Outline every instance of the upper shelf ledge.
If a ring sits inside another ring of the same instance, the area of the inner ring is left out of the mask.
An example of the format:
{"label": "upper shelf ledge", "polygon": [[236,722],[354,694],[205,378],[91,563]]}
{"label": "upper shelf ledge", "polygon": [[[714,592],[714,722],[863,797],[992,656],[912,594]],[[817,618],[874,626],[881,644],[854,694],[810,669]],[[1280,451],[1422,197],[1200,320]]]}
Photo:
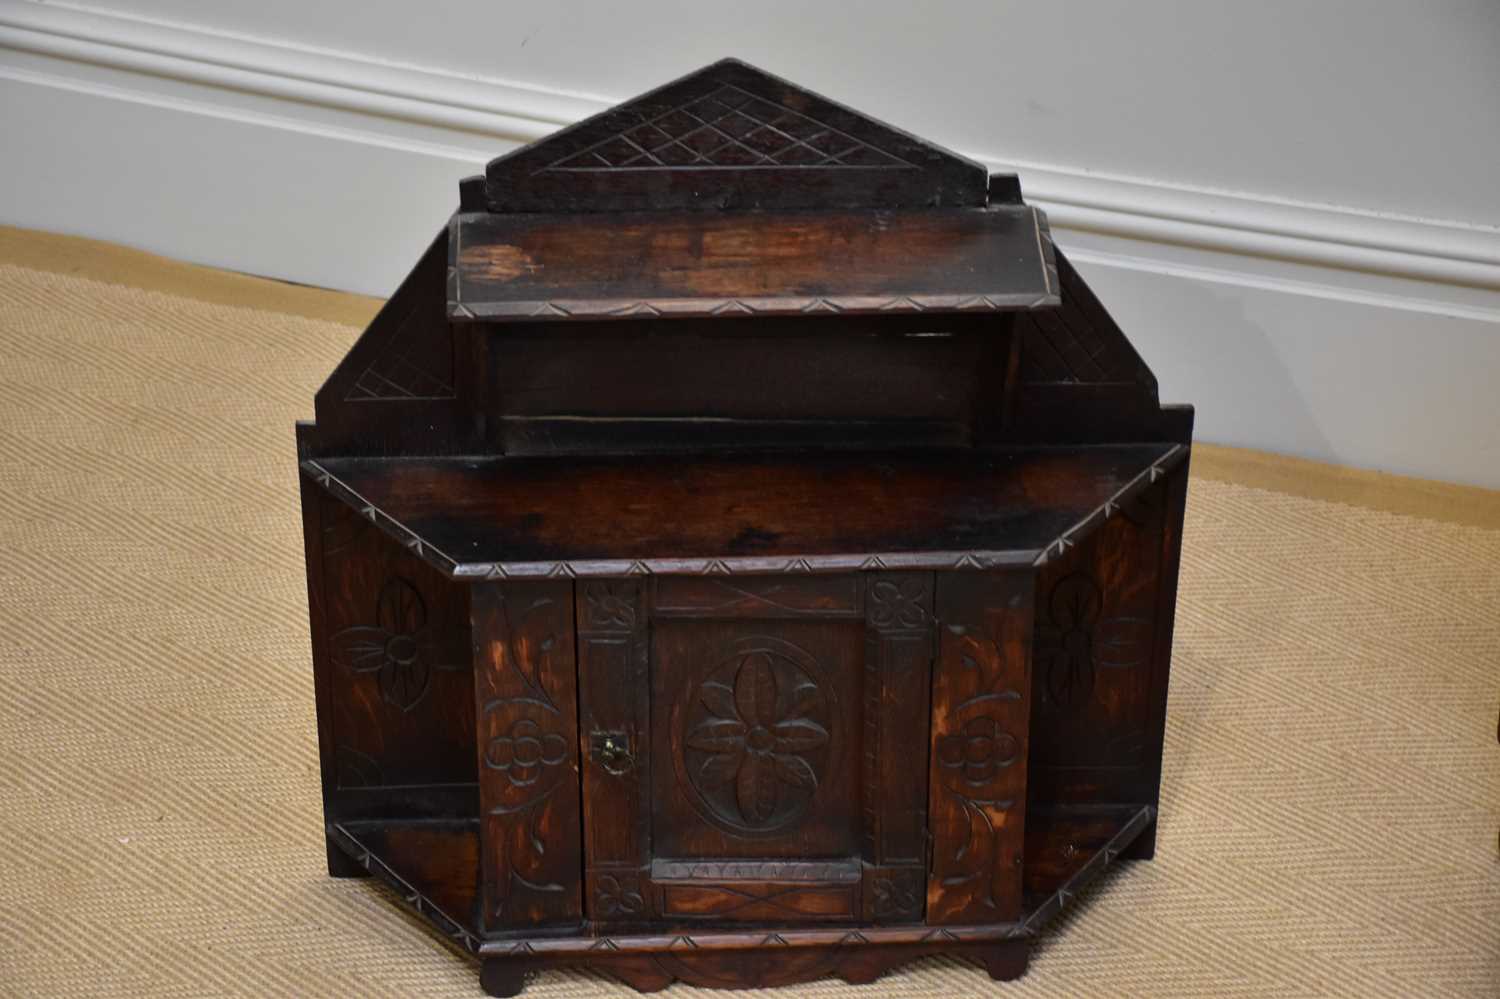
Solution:
{"label": "upper shelf ledge", "polygon": [[448,316],[456,320],[556,320],[836,313],[991,312],[1054,307],[1061,303],[1055,259],[1044,216],[1029,206],[1009,205],[992,208],[913,212],[633,213],[578,215],[465,213],[455,216],[450,229]]}

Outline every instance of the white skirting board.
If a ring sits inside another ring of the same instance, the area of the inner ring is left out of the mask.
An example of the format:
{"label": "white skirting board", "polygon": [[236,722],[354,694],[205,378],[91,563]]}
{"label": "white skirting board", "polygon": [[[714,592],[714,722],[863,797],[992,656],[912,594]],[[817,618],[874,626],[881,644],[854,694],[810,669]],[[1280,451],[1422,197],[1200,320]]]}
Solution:
{"label": "white skirting board", "polygon": [[[0,222],[121,242],[177,258],[310,284],[387,295],[456,204],[456,180],[481,170],[486,159],[605,106],[603,100],[35,4],[0,4],[0,134],[6,135]],[[1494,229],[1232,195],[981,156],[995,169],[1017,169],[1026,198],[1049,210],[1055,235],[1158,374],[1163,400],[1196,403],[1199,439],[1414,475],[1500,488],[1500,394],[1492,387],[1500,366],[1500,234]],[[920,133],[920,121],[896,123]]]}

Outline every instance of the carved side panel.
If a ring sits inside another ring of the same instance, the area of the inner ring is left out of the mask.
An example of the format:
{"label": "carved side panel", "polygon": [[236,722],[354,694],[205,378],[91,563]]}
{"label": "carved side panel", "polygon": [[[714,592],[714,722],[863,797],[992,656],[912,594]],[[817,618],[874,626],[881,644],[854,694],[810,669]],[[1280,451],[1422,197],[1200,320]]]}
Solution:
{"label": "carved side panel", "polygon": [[1170,516],[1172,490],[1185,473],[1180,469],[1151,487],[1072,550],[1043,566],[1039,574],[1036,611],[1033,737],[1033,801],[1154,803],[1160,752],[1160,728],[1169,646],[1173,594],[1164,592],[1164,558],[1176,559],[1175,531],[1169,535],[1168,524],[1180,524],[1180,507]]}
{"label": "carved side panel", "polygon": [[482,926],[487,929],[578,921],[582,917],[577,712],[572,584],[562,581],[474,585],[472,600],[481,820]]}
{"label": "carved side panel", "polygon": [[475,773],[473,755],[473,698],[467,588],[450,581],[383,535],[355,511],[320,490],[308,498],[317,504],[327,655],[325,668],[330,712],[335,788],[345,791],[473,782]]}
{"label": "carved side panel", "polygon": [[1005,922],[1019,917],[1026,799],[1029,691],[1034,576],[1021,572],[1000,574],[956,573],[938,576],[939,652],[933,686],[930,817],[933,845],[927,884],[928,923]]}
{"label": "carved side panel", "polygon": [[582,581],[577,586],[580,728],[585,848],[587,857],[586,906],[590,920],[634,920],[649,914],[650,892],[643,889],[642,876],[650,862],[649,654],[644,584],[638,579]]}
{"label": "carved side panel", "polygon": [[931,673],[934,648],[933,617],[934,576],[929,573],[866,574],[866,653],[864,667],[863,768],[864,875],[863,916],[872,922],[915,922],[922,918],[927,814],[927,759]]}

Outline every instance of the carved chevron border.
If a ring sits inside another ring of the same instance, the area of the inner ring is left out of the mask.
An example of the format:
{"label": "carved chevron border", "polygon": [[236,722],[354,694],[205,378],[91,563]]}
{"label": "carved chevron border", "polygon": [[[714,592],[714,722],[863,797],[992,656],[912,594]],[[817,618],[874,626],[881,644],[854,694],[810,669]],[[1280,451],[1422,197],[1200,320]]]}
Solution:
{"label": "carved chevron border", "polygon": [[1150,806],[1144,806],[1066,882],[1027,916],[1018,926],[1015,936],[1035,936],[1045,924],[1055,917],[1076,898],[1111,864],[1127,849],[1155,818],[1156,810]]}
{"label": "carved chevron border", "polygon": [[[622,303],[618,300],[493,301],[480,303],[449,302],[447,313],[451,319],[525,319],[699,317],[735,315],[858,314],[941,312],[989,312],[1039,309],[1058,305],[1061,300],[1056,291],[1039,296],[1004,294],[806,297],[753,299],[715,298],[656,299]],[[1055,266],[1050,266],[1049,284],[1056,285]]]}
{"label": "carved chevron border", "polygon": [[[704,317],[816,314],[866,314],[942,312],[992,312],[1042,309],[1060,305],[1062,290],[1046,213],[1029,206],[1026,210],[1030,217],[1044,289],[1043,293],[976,292],[960,294],[935,294],[741,297],[733,298],[665,297],[625,302],[617,299],[523,300],[463,300],[460,267],[450,263],[446,271],[447,317],[458,320],[513,319],[545,320]],[[454,226],[449,261],[461,259],[463,250],[460,243],[462,227]]]}
{"label": "carved chevron border", "polygon": [[1177,444],[1128,482],[1100,506],[1066,531],[1042,550],[1032,564],[1038,567],[1065,553],[1098,526],[1117,514],[1128,501],[1165,476],[1188,456],[1189,445]]}

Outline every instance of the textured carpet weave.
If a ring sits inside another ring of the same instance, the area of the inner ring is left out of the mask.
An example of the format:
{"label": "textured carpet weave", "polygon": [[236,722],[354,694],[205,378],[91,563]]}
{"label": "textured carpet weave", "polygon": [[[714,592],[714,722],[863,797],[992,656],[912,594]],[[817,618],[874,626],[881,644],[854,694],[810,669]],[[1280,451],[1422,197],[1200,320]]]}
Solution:
{"label": "textured carpet weave", "polygon": [[[477,974],[372,882],[325,877],[292,426],[358,330],[321,311],[254,308],[256,287],[284,309],[277,286],[244,278],[241,299],[187,294],[167,264],[156,290],[67,273],[56,242],[0,267],[0,995],[29,996],[478,996]],[[1500,531],[1465,518],[1403,515],[1399,501],[1360,506],[1227,482],[1206,450],[1190,492],[1169,715],[1158,861],[1117,868],[1053,929],[1023,980],[1000,986],[956,959],[927,959],[860,990],[830,981],[761,996],[1355,996],[1500,995],[1500,745]],[[527,995],[568,998],[623,993],[612,981],[584,973],[545,973]],[[1500,525],[1500,496],[1468,496],[1468,506]],[[152,285],[149,259],[131,280]],[[670,995],[710,994],[678,985]]]}

